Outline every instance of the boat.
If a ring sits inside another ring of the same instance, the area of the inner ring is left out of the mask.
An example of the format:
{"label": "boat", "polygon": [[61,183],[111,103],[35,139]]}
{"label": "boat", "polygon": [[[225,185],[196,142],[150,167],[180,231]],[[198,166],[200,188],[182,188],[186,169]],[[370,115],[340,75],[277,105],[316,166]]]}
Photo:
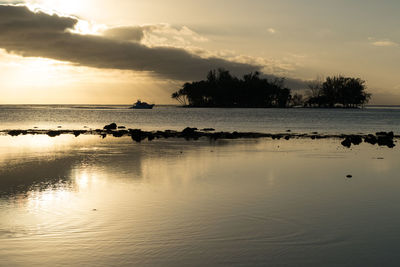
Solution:
{"label": "boat", "polygon": [[149,104],[145,102],[143,102],[139,100],[135,103],[134,103],[132,107],[129,108],[134,109],[151,109],[156,105],[154,104]]}

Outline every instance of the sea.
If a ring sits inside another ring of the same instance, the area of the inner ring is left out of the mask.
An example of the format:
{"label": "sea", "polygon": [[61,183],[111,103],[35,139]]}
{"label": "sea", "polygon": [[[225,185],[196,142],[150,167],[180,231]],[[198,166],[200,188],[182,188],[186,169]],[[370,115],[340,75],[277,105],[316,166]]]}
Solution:
{"label": "sea", "polygon": [[158,106],[150,110],[143,110],[129,109],[129,106],[92,105],[1,105],[0,110],[0,130],[15,129],[32,129],[36,127],[40,129],[56,129],[60,126],[65,129],[93,129],[102,128],[107,124],[114,122],[127,128],[147,130],[181,130],[186,127],[213,128],[219,131],[248,131],[268,133],[284,132],[288,130],[303,133],[311,132],[328,133],[373,133],[377,131],[391,131],[400,132],[400,106],[374,106],[361,109],[310,109],[302,108],[280,109],[236,109],[214,108],[186,108],[174,106]]}
{"label": "sea", "polygon": [[[207,139],[187,140],[172,138],[137,143],[128,136],[119,138],[90,135],[73,136],[68,134],[55,137],[44,135],[24,135],[13,137],[3,132],[0,136],[0,266],[253,266],[398,266],[400,261],[398,245],[400,241],[400,216],[398,204],[400,200],[400,152],[398,144],[393,148],[375,146],[365,143],[347,148],[342,146],[338,138],[274,140],[267,138],[211,141]],[[0,129],[90,129],[102,128],[106,124],[114,122],[127,127],[148,130],[182,129],[188,126],[201,128],[212,127],[219,131],[295,132],[346,133],[373,133],[380,131],[400,132],[400,109],[396,107],[368,107],[363,109],[192,109],[170,106],[159,106],[151,110],[130,110],[125,106],[53,106],[24,106],[0,106]]]}

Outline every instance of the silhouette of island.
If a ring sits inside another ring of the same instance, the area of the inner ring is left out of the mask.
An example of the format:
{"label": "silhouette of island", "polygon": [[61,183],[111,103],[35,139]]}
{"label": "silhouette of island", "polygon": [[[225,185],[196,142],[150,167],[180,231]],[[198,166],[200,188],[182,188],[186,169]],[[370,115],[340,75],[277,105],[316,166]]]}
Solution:
{"label": "silhouette of island", "polygon": [[290,100],[290,89],[283,87],[283,79],[277,79],[271,82],[270,80],[260,78],[260,72],[255,72],[244,75],[242,79],[232,76],[228,70],[220,69],[218,71],[210,70],[207,76],[207,80],[197,81],[190,83],[185,83],[182,89],[172,94],[172,98],[177,99],[182,105],[193,107],[242,107],[246,108],[255,107],[261,108],[274,107],[287,107]]}
{"label": "silhouette of island", "polygon": [[364,81],[359,78],[355,78],[339,76],[332,77],[327,77],[325,82],[319,81],[315,81],[309,84],[310,94],[308,98],[303,104],[304,106],[313,107],[327,107],[332,108],[337,106],[347,108],[356,108],[364,105],[368,103],[371,97],[371,94],[365,92],[366,86]]}
{"label": "silhouette of island", "polygon": [[179,101],[183,106],[192,107],[262,108],[312,107],[321,107],[332,108],[336,107],[351,108],[355,108],[366,105],[371,97],[371,94],[365,92],[366,87],[364,81],[358,78],[353,78],[340,76],[328,77],[325,82],[317,81],[309,84],[308,98],[298,93],[293,94],[291,89],[284,87],[284,79],[276,79],[272,81],[261,77],[259,72],[250,73],[245,75],[241,79],[231,75],[229,71],[224,69],[218,69],[218,71],[213,70],[209,71],[206,80],[196,81],[189,83],[185,83],[181,89],[173,93],[171,97]]}

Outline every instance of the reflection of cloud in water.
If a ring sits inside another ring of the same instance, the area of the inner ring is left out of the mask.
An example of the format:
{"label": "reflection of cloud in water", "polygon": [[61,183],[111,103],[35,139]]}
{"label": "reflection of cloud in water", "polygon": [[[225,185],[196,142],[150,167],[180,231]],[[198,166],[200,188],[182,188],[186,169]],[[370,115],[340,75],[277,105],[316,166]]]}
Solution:
{"label": "reflection of cloud in water", "polygon": [[[171,140],[159,140],[137,144],[131,141],[129,137],[100,139],[96,136],[81,136],[77,138],[70,136],[63,136],[55,138],[44,136],[14,137],[0,136],[0,145],[3,149],[0,153],[0,194],[10,197],[19,194],[26,194],[30,192],[44,192],[48,190],[66,190],[78,192],[89,190],[97,184],[114,182],[130,184],[135,183],[156,183],[174,186],[178,184],[183,185],[198,177],[204,177],[212,161],[218,161],[227,157],[243,157],[243,162],[252,163],[246,157],[251,154],[254,160],[266,152],[273,152],[274,157],[281,157],[289,153],[296,158],[307,158],[341,160],[346,160],[348,153],[337,147],[336,143],[323,141],[319,142],[313,141],[316,145],[311,147],[309,142],[299,140],[283,141],[261,140],[236,140],[232,141],[220,140],[213,142],[206,140],[193,141]],[[375,161],[376,171],[382,171],[387,161]],[[271,172],[265,174],[270,184],[274,184],[274,176]],[[34,145],[36,141],[47,146]],[[363,146],[363,152],[370,146]],[[223,166],[228,169],[233,166]]]}
{"label": "reflection of cloud in water", "polygon": [[[223,141],[210,144],[208,141],[188,142],[164,140],[153,142],[134,143],[128,138],[102,140],[95,136],[84,136],[77,138],[70,136],[63,136],[55,138],[44,136],[23,136],[15,138],[2,135],[0,143],[4,151],[0,153],[0,194],[10,197],[16,194],[25,194],[29,192],[43,192],[47,190],[66,190],[79,191],[89,187],[100,180],[109,179],[127,182],[152,179],[156,180],[161,177],[166,180],[179,176],[180,178],[191,177],[190,173],[203,170],[206,164],[199,161],[195,163],[186,156],[205,147],[220,145],[224,146],[229,143]],[[169,171],[169,164],[181,165],[174,174]]]}
{"label": "reflection of cloud in water", "polygon": [[37,191],[42,191],[48,188],[63,187],[69,184],[70,171],[71,167],[77,160],[76,158],[61,158],[63,159],[41,160],[34,160],[30,159],[26,162],[19,161],[18,163],[10,164],[5,164],[2,171],[0,173],[0,195],[10,195],[18,193],[25,193],[32,190]]}

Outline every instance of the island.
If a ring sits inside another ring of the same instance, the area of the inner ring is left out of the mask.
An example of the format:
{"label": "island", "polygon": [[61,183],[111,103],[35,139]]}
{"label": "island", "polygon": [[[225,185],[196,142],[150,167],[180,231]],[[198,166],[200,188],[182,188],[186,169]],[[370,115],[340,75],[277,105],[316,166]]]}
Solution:
{"label": "island", "polygon": [[299,93],[292,93],[294,90],[284,87],[284,78],[277,78],[273,80],[262,78],[260,72],[254,72],[244,75],[242,79],[234,76],[227,70],[221,69],[208,71],[206,80],[196,81],[184,84],[182,88],[172,94],[172,97],[186,107],[214,107],[237,108],[276,108],[299,107],[307,107],[332,108],[336,107],[349,108],[356,108],[361,107],[368,103],[372,95],[364,91],[366,87],[365,83],[362,79],[349,77],[339,76],[327,77],[325,81],[314,81],[309,83],[308,88],[304,95]]}

